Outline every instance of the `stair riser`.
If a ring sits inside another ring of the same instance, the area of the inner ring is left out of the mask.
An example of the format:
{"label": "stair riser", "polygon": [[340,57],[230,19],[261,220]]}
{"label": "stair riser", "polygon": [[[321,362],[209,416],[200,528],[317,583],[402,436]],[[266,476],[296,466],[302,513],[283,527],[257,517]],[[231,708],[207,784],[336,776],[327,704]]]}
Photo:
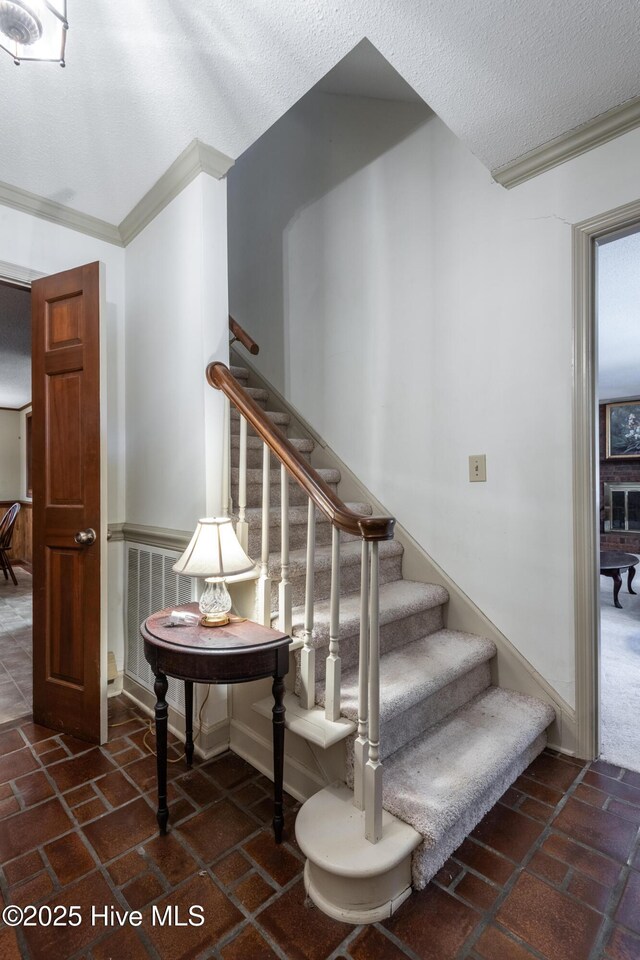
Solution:
{"label": "stair riser", "polygon": [[[266,409],[268,401],[267,397],[252,396],[251,399],[259,406],[263,409]],[[231,414],[233,419],[239,422],[239,411],[232,404],[231,410]],[[246,390],[246,386],[244,383],[243,385]]]}
{"label": "stair riser", "polygon": [[[239,436],[240,431],[239,416],[238,411],[231,410],[230,432],[232,436]],[[283,417],[278,417],[270,418],[282,433],[287,434],[288,426],[290,419],[287,414]],[[254,437],[259,435],[249,423],[247,430],[248,436]]]}
{"label": "stair riser", "polygon": [[[402,713],[381,721],[380,758],[385,759],[436,724],[443,720],[454,711],[489,687],[491,680],[489,663],[483,663],[459,677],[429,697]],[[353,742],[355,738],[351,737],[347,743],[347,781],[350,786],[353,782]]]}
{"label": "stair riser", "polygon": [[[247,467],[250,469],[261,469],[263,465],[263,455],[262,444],[260,448],[247,447]],[[231,466],[234,468],[239,468],[239,463],[240,455],[239,446],[232,444],[231,453]],[[270,458],[270,469],[275,470],[280,468],[281,464],[277,457],[272,454]],[[310,460],[310,452],[300,451],[301,455],[308,463]]]}
{"label": "stair riser", "polygon": [[[258,483],[247,483],[246,493],[247,497],[247,507],[253,507],[261,506],[262,501],[262,482]],[[289,485],[289,502],[291,506],[305,505],[308,501],[307,493],[296,483],[292,481]],[[272,483],[270,489],[270,506],[276,506],[280,505],[280,482]],[[235,505],[238,501],[238,492],[236,484],[232,483],[231,493]],[[329,483],[329,487],[337,494],[337,483]]]}
{"label": "stair riser", "polygon": [[[289,524],[289,545],[290,551],[306,548],[308,527],[306,523]],[[259,557],[261,553],[261,525],[259,519],[252,518],[249,522],[249,547],[248,552],[251,557]],[[315,542],[317,546],[329,546],[332,541],[332,528],[328,520],[317,519],[315,527]],[[269,543],[271,552],[279,552],[281,540],[281,529],[280,524],[275,522],[270,525]],[[342,543],[350,542],[360,538],[342,532],[340,538]]]}
{"label": "stair riser", "polygon": [[[400,580],[402,573],[402,555],[385,558],[381,558],[379,566],[380,574],[379,584]],[[359,591],[360,587],[360,562],[341,568],[341,595],[345,595]],[[314,597],[317,602],[329,598],[331,587],[331,569],[316,571],[314,579]],[[298,576],[290,576],[292,595],[292,606],[301,606],[305,603],[306,574],[301,572]],[[272,612],[278,612],[278,594],[280,575],[279,570],[272,581]]]}
{"label": "stair riser", "polygon": [[[306,548],[308,527],[306,523],[289,524],[289,546],[291,551]],[[260,522],[251,520],[249,526],[249,556],[260,556],[262,538]],[[317,520],[315,526],[315,543],[319,546],[328,546],[332,539],[331,524],[327,521]],[[272,523],[270,527],[269,540],[270,550],[279,552],[281,541],[281,527],[279,523]]]}
{"label": "stair riser", "polygon": [[[380,655],[425,636],[443,628],[443,606],[437,606],[428,610],[419,612],[380,626]],[[359,654],[359,636],[357,632],[347,637],[340,636],[340,656],[344,670],[357,665]],[[326,644],[316,650],[316,680],[324,684],[326,659],[328,652],[328,639]],[[296,692],[299,692],[299,684],[300,666],[299,651],[296,651]]]}

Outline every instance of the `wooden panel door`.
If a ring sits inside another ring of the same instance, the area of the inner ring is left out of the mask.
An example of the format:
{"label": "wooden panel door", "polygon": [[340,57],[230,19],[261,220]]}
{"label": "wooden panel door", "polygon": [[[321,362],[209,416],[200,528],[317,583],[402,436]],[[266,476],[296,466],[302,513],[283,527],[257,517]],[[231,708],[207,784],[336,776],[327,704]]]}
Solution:
{"label": "wooden panel door", "polygon": [[35,722],[89,741],[100,742],[101,724],[101,566],[100,362],[100,264],[94,263],[35,281],[32,286],[32,390],[33,404],[32,449],[33,500],[33,654],[34,668],[33,711]]}

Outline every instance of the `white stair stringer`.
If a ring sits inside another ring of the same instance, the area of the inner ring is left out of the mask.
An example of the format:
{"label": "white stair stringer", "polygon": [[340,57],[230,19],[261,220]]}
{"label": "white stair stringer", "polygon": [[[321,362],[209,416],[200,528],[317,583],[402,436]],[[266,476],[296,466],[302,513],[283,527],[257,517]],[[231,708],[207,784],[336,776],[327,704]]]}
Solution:
{"label": "white stair stringer", "polygon": [[[420,890],[546,744],[545,728],[555,719],[553,709],[542,701],[490,686],[490,662],[496,653],[495,645],[488,639],[445,629],[448,594],[443,586],[405,580],[402,576],[402,547],[392,541],[380,543],[380,753],[383,763],[383,839],[374,845],[364,839],[363,812],[354,808],[352,789],[342,782],[322,788],[303,804],[296,821],[296,838],[306,858],[305,887],[310,897],[328,915],[354,923],[375,922],[390,916],[415,888]],[[340,653],[342,673],[341,718],[335,723],[324,718],[324,680],[329,641],[330,607],[329,602],[331,525],[319,510],[315,512],[314,621],[311,645],[316,651],[316,707],[304,711],[295,693],[286,693],[286,727],[305,741],[316,758],[345,741],[345,780],[351,785],[357,714],[360,607],[359,584],[360,538],[341,533]],[[306,567],[307,497],[291,484],[288,517],[290,552],[289,578],[294,598],[292,644],[296,661],[295,691],[300,689],[300,650],[303,634]],[[261,554],[261,489],[262,443],[249,426],[247,452],[247,512],[250,556]],[[271,457],[269,572],[272,579],[272,619],[277,613],[277,582],[280,576],[280,472],[276,458]],[[298,420],[277,395],[278,412],[267,409],[272,396],[261,381],[249,391],[275,425],[286,434]],[[239,416],[231,410],[231,485],[233,501],[237,502],[239,447]],[[300,453],[313,463],[315,441],[308,437],[290,438]],[[273,704],[269,696],[252,705],[254,710],[269,720]],[[341,472],[324,467],[319,473],[337,491]],[[369,504],[348,503],[349,508],[366,517],[373,513]],[[245,387],[252,378],[243,367],[230,368]]]}

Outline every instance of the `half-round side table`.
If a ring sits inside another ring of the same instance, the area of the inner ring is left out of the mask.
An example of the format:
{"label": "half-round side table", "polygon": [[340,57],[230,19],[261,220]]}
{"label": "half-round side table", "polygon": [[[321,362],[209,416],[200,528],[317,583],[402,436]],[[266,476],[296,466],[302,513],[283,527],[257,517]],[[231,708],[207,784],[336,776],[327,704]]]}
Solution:
{"label": "half-round side table", "polygon": [[168,676],[183,680],[185,685],[185,753],[187,766],[191,766],[193,755],[193,682],[230,684],[273,676],[274,812],[273,825],[276,842],[281,842],[284,822],[283,811],[284,734],[285,728],[284,679],[289,667],[289,636],[247,620],[213,628],[196,625],[171,626],[169,622],[172,609],[199,614],[197,603],[190,603],[163,610],[153,614],[143,622],[140,629],[144,644],[144,654],[155,676],[154,690],[157,698],[155,709],[158,797],[157,818],[161,835],[166,833],[169,814],[167,802],[167,741],[168,707],[166,697]]}

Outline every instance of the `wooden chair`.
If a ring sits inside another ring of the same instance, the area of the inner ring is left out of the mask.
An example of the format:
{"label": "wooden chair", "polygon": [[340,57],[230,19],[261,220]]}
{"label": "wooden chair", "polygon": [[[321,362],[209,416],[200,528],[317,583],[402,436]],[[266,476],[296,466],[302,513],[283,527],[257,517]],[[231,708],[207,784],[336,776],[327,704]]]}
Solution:
{"label": "wooden chair", "polygon": [[4,573],[5,579],[8,580],[10,575],[15,586],[19,585],[16,577],[7,552],[11,549],[12,536],[17,516],[20,510],[20,503],[14,503],[0,521],[0,565]]}

